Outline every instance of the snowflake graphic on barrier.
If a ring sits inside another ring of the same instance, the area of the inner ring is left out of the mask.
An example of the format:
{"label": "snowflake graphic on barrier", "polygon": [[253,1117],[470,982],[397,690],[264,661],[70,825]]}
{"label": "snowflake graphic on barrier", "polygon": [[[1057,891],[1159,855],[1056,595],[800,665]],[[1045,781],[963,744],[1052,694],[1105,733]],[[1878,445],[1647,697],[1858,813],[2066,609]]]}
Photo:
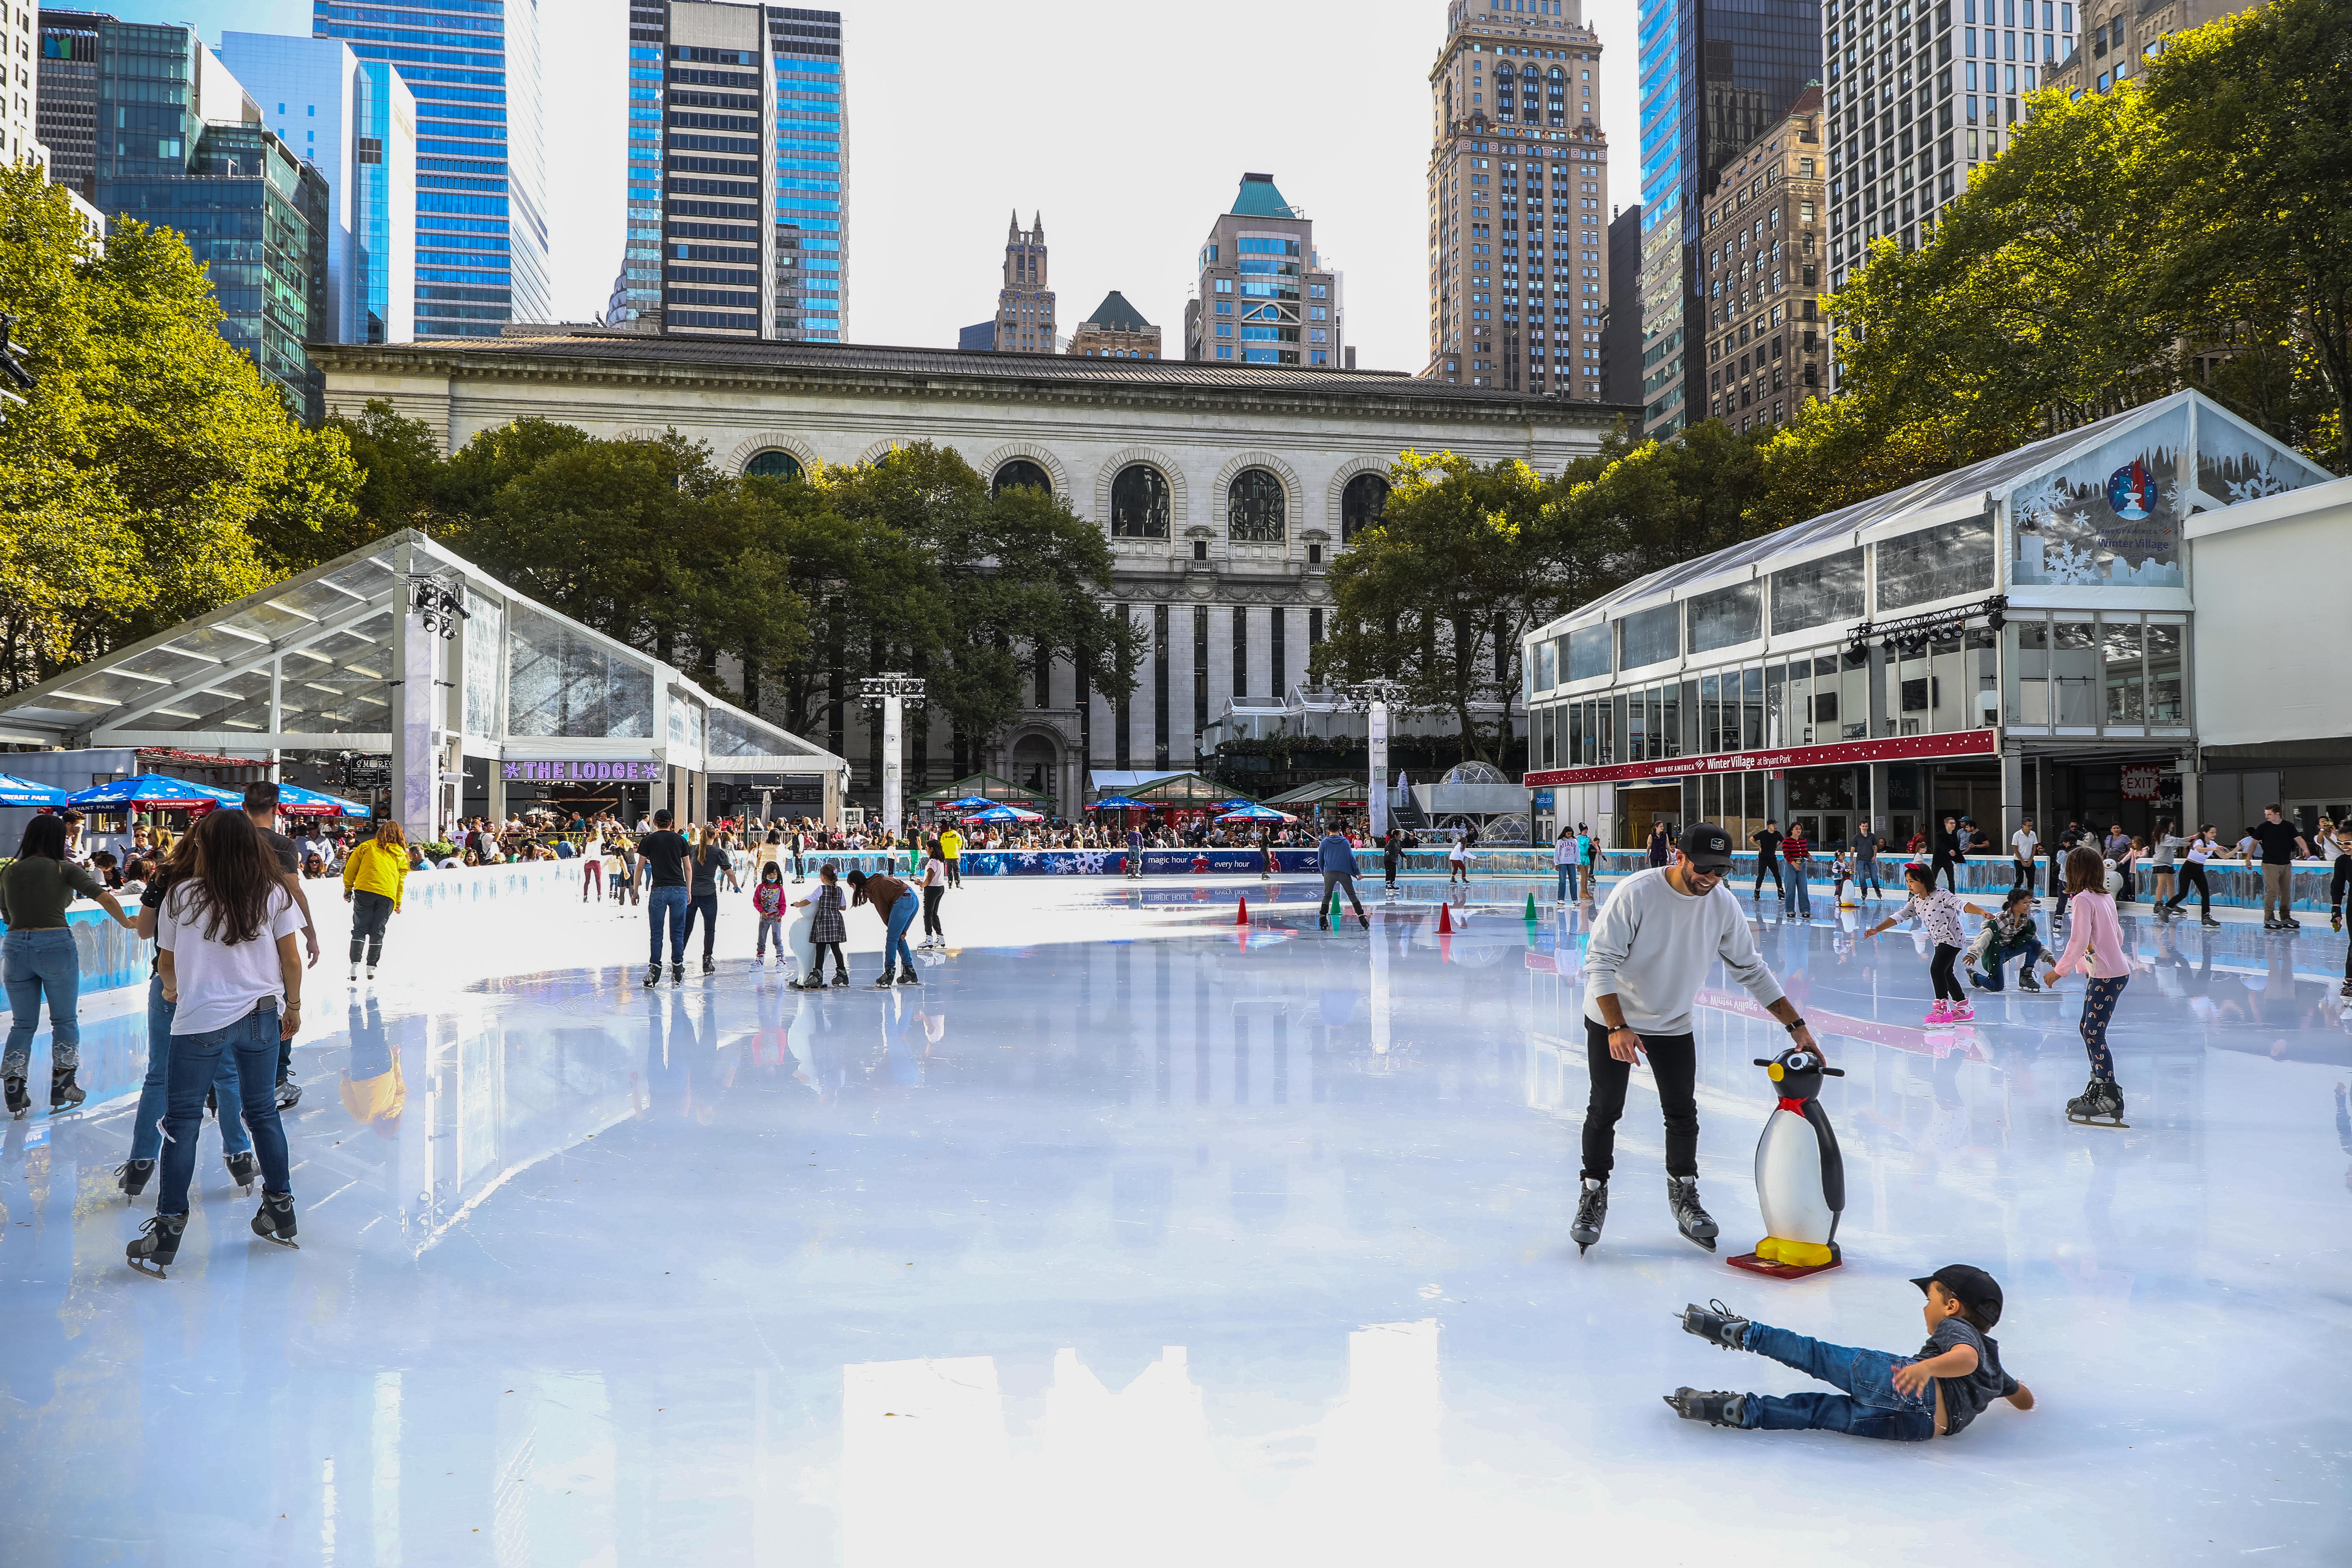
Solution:
{"label": "snowflake graphic on barrier", "polygon": [[2044,553],[2044,566],[2053,583],[2063,584],[2081,584],[2095,583],[2100,580],[2096,559],[2090,551],[2070,542],[2059,542],[2053,544]]}
{"label": "snowflake graphic on barrier", "polygon": [[2262,469],[2242,480],[2226,481],[2231,504],[2285,492],[2291,487],[2274,472],[2274,460],[2266,459]]}
{"label": "snowflake graphic on barrier", "polygon": [[2057,511],[2073,500],[2068,487],[2055,476],[2046,476],[2018,491],[2013,500],[2013,513],[2021,526],[2031,531],[2056,520]]}

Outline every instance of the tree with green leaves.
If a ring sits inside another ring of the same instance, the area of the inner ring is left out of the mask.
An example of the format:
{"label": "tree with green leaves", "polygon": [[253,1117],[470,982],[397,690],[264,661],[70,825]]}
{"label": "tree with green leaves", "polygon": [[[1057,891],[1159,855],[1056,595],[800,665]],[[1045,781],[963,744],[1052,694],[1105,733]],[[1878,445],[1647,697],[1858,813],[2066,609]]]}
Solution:
{"label": "tree with green leaves", "polygon": [[101,246],[90,239],[64,194],[30,163],[0,164],[0,310],[16,318],[16,343],[39,384],[18,403],[0,405],[0,685],[12,690],[257,589],[314,561],[320,542],[350,520],[361,481],[341,432],[306,430],[253,364],[218,335],[222,312],[205,275],[176,232],[119,220]]}

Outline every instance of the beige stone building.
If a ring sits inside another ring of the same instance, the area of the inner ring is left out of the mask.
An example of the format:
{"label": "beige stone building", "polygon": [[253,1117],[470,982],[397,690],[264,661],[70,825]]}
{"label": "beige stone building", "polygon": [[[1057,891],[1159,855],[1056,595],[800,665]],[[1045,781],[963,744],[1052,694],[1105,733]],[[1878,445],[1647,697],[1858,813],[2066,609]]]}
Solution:
{"label": "beige stone building", "polygon": [[1786,422],[1807,402],[1824,396],[1824,325],[1818,311],[1825,256],[1822,235],[1826,152],[1822,135],[1823,94],[1818,84],[1801,94],[1784,119],[1725,167],[1705,202],[1698,251],[1698,291],[1706,344],[1706,388],[1697,416],[1722,418],[1740,431]]}
{"label": "beige stone building", "polygon": [[[1059,807],[1078,798],[1089,769],[1188,768],[1239,700],[1281,702],[1304,683],[1311,647],[1325,636],[1332,601],[1326,574],[1339,546],[1385,509],[1388,467],[1401,450],[1451,450],[1480,462],[1519,458],[1549,473],[1599,448],[1614,412],[1601,405],[1442,384],[1423,376],[1255,364],[1125,360],[663,337],[609,331],[510,328],[502,340],[316,348],[331,411],[355,415],[372,398],[425,423],[450,447],[524,416],[555,419],[604,437],[668,431],[707,445],[725,468],[791,478],[822,465],[872,460],[896,445],[928,439],[956,450],[993,484],[1043,485],[1105,531],[1116,563],[1111,596],[1143,635],[1148,651],[1133,692],[1117,702],[1080,686],[1066,660],[1037,670],[1028,710],[984,747],[959,756],[944,721],[909,731],[907,784],[914,792],[981,767],[1046,789]],[[856,766],[853,797],[868,800],[879,756],[852,697],[808,736]]]}
{"label": "beige stone building", "polygon": [[1352,367],[1351,353],[1343,349],[1339,274],[1324,265],[1315,247],[1312,220],[1285,199],[1269,174],[1244,173],[1232,209],[1217,217],[1199,254],[1198,293],[1185,307],[1186,359],[1255,364],[1335,368]]}
{"label": "beige stone building", "polygon": [[994,350],[1003,353],[1051,353],[1056,352],[1055,295],[1049,285],[1048,257],[1040,212],[1031,229],[1022,229],[1015,211],[1009,223],[999,302],[995,321]]}
{"label": "beige stone building", "polygon": [[1077,357],[1156,360],[1160,357],[1160,329],[1148,322],[1120,291],[1113,289],[1073,334],[1069,353]]}
{"label": "beige stone building", "polygon": [[2168,37],[2250,7],[2222,0],[2112,0],[2083,7],[2084,29],[2072,53],[2048,75],[2048,83],[2076,98],[2085,91],[2105,91],[2141,72],[2148,61],[2164,50]]}
{"label": "beige stone building", "polygon": [[1581,18],[1580,0],[1523,0],[1517,10],[1492,0],[1453,0],[1445,41],[1432,69],[1433,147],[1427,172],[1430,313],[1428,377],[1452,384],[1600,400],[1605,396],[1601,343],[1609,295],[1609,146],[1598,121],[1601,41]]}

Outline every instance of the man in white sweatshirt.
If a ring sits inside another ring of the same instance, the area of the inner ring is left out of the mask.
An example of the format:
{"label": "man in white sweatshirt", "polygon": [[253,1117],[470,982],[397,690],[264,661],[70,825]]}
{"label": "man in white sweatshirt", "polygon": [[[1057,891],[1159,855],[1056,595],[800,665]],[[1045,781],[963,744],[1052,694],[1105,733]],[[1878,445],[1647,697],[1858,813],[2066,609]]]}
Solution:
{"label": "man in white sweatshirt", "polygon": [[1806,1049],[1820,1048],[1756,949],[1744,910],[1722,883],[1732,864],[1730,837],[1717,826],[1696,822],[1684,830],[1673,863],[1628,877],[1612,892],[1592,927],[1586,952],[1586,1019],[1591,1089],[1582,1135],[1582,1189],[1571,1236],[1581,1251],[1598,1240],[1605,1220],[1616,1123],[1622,1115],[1632,1066],[1646,1052],[1663,1106],[1670,1207],[1681,1234],[1712,1252],[1719,1228],[1699,1203],[1696,1183],[1696,1047],[1692,1014],[1696,994],[1716,960]]}

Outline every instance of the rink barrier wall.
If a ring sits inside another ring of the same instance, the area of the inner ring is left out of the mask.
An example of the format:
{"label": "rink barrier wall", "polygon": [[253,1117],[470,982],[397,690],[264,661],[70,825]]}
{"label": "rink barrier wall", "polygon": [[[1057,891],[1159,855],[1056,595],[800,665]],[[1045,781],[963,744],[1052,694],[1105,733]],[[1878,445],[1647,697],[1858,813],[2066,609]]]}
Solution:
{"label": "rink barrier wall", "polygon": [[[584,871],[577,859],[410,872],[404,888],[401,919],[492,904],[511,905],[559,892],[578,896]],[[103,909],[84,901],[68,911],[68,927],[74,933],[80,963],[80,997],[87,999],[111,991],[145,984],[152,966],[153,943],[116,922]],[[343,901],[341,879],[332,877],[303,882],[321,945],[321,964],[340,957],[349,941],[351,906]],[[135,899],[123,900],[126,913],[137,914]],[[0,998],[0,1018],[9,1016],[5,998]]]}

